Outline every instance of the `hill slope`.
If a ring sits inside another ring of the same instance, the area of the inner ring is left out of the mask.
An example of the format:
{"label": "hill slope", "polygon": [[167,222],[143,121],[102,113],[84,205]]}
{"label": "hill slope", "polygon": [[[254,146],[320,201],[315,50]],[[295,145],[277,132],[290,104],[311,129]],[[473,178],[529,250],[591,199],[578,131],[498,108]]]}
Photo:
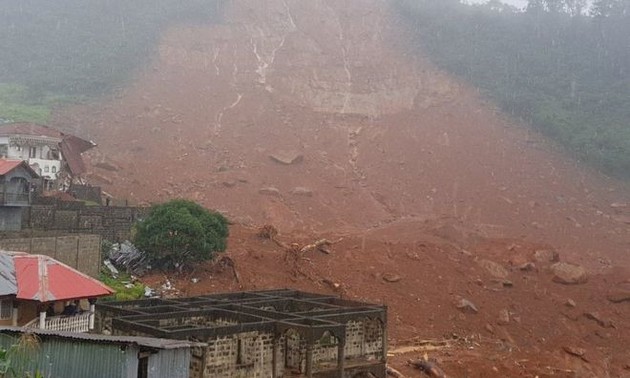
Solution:
{"label": "hill slope", "polygon": [[[537,326],[569,296],[588,296],[583,305],[602,307],[618,321],[629,314],[627,304],[613,305],[604,300],[604,280],[623,281],[625,272],[617,272],[613,266],[628,267],[629,191],[622,184],[591,171],[566,158],[540,136],[507,119],[477,95],[476,91],[449,78],[424,58],[407,53],[406,34],[385,4],[375,0],[354,1],[238,0],[226,9],[224,25],[171,28],[161,41],[159,58],[127,90],[101,103],[61,110],[54,116],[57,126],[76,125],[77,131],[99,143],[100,149],[91,155],[93,181],[118,196],[141,202],[161,201],[174,197],[187,197],[224,212],[233,220],[244,225],[274,224],[287,239],[307,240],[322,234],[349,240],[334,247],[343,257],[310,261],[317,273],[304,284],[289,271],[265,275],[259,259],[273,259],[266,269],[277,269],[283,252],[273,249],[268,257],[250,230],[231,239],[230,253],[244,272],[244,288],[290,285],[319,290],[331,290],[320,281],[331,273],[331,281],[350,286],[348,294],[391,302],[393,335],[400,339],[424,335],[430,317],[442,319],[430,335],[450,333],[453,323],[467,334],[484,332],[484,322],[511,303],[531,315],[516,336],[488,336],[493,341],[511,339],[529,355],[540,356],[541,350],[553,350],[556,360],[565,358],[561,343],[536,344],[551,329]],[[590,285],[592,296],[551,284],[547,276],[529,281],[519,275],[510,279],[516,285],[532,282],[498,300],[489,286],[475,283],[477,272],[466,259],[490,258],[507,266],[514,250],[527,254],[542,246],[558,250],[562,258],[583,264],[598,275]],[[457,295],[485,302],[490,312],[468,324],[469,315],[462,320],[452,302]],[[386,268],[412,282],[379,290],[369,282]],[[615,372],[628,362],[608,354],[627,337],[617,327],[614,337],[602,336],[607,352],[596,355],[614,359]],[[595,330],[579,320],[569,331],[582,330],[570,342],[591,343]],[[493,359],[480,364],[481,376],[492,376]],[[540,303],[540,312],[529,309],[551,290],[559,291]],[[587,377],[592,372],[584,360],[576,363]],[[231,281],[202,290],[235,288]],[[511,347],[501,351],[512,367]],[[409,314],[395,320],[402,307],[409,307]],[[436,306],[443,308],[430,316],[426,309]],[[561,363],[570,369],[574,356]],[[432,294],[422,299],[424,289],[430,287]],[[423,254],[412,256],[433,241]]]}

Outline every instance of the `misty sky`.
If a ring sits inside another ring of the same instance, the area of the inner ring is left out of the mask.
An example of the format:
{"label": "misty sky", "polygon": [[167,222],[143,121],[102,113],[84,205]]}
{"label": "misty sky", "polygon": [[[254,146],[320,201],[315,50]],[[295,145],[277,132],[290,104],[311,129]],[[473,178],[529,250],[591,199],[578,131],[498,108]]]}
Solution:
{"label": "misty sky", "polygon": [[[521,8],[521,7],[525,7],[527,4],[527,0],[503,0],[502,2]],[[486,0],[467,0],[471,3],[485,3],[488,1]]]}

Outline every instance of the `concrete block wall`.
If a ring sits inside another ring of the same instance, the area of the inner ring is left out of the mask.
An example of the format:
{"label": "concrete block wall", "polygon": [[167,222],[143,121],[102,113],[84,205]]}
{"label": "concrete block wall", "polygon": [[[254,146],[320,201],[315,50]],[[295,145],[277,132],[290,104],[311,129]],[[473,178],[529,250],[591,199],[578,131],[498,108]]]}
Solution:
{"label": "concrete block wall", "polygon": [[381,358],[383,350],[383,326],[379,319],[369,319],[365,318],[358,321],[349,321],[346,325],[346,341],[345,352],[346,358],[352,358],[377,359]]}
{"label": "concrete block wall", "polygon": [[112,241],[123,241],[131,238],[131,229],[136,221],[145,217],[149,213],[149,208],[98,206],[86,206],[80,202],[56,202],[34,205],[24,210],[22,229],[55,230],[71,233],[90,233],[99,234],[102,238]]}
{"label": "concrete block wall", "polygon": [[76,234],[74,235],[62,236],[0,239],[0,249],[46,255],[66,264],[88,275],[96,278],[99,276],[101,260],[101,237],[98,235]]}
{"label": "concrete block wall", "polygon": [[[203,341],[208,343],[205,359],[206,363],[204,370],[203,377],[247,378],[267,378],[272,376],[273,366],[273,354],[274,334],[266,332],[255,332],[237,333],[226,337],[222,337]],[[199,374],[199,370],[193,366],[192,373]]]}

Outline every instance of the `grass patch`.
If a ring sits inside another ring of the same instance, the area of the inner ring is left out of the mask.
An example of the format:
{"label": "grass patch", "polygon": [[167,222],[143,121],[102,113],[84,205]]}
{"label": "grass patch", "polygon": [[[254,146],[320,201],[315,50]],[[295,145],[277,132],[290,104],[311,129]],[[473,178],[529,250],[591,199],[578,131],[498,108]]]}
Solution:
{"label": "grass patch", "polygon": [[140,299],[144,297],[145,287],[143,284],[137,282],[133,283],[131,277],[127,274],[121,273],[116,279],[107,273],[103,272],[102,271],[99,280],[117,292],[113,295],[102,299],[105,301],[120,301]]}

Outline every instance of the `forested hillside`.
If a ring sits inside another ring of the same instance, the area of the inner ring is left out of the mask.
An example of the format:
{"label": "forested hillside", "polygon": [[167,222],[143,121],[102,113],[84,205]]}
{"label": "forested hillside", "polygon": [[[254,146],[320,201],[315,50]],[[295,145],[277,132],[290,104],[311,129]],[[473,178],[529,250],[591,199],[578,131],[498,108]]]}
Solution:
{"label": "forested hillside", "polygon": [[22,1],[5,1],[0,8],[0,49],[2,56],[0,63],[0,119],[45,121],[51,104],[63,99],[97,95],[108,92],[132,75],[135,69],[145,63],[152,55],[156,46],[156,41],[165,27],[178,22],[210,22],[218,17],[221,0],[188,0],[184,2],[169,0],[108,0],[88,3],[77,0],[26,0]]}
{"label": "forested hillside", "polygon": [[418,46],[430,54],[433,60],[443,68],[474,84],[499,104],[503,110],[514,116],[522,118],[568,147],[579,157],[613,174],[630,178],[630,37],[630,0],[598,0],[587,10],[586,1],[566,0],[530,0],[527,9],[521,11],[492,0],[489,4],[473,6],[462,4],[456,0],[396,0],[397,6],[416,34]]}

